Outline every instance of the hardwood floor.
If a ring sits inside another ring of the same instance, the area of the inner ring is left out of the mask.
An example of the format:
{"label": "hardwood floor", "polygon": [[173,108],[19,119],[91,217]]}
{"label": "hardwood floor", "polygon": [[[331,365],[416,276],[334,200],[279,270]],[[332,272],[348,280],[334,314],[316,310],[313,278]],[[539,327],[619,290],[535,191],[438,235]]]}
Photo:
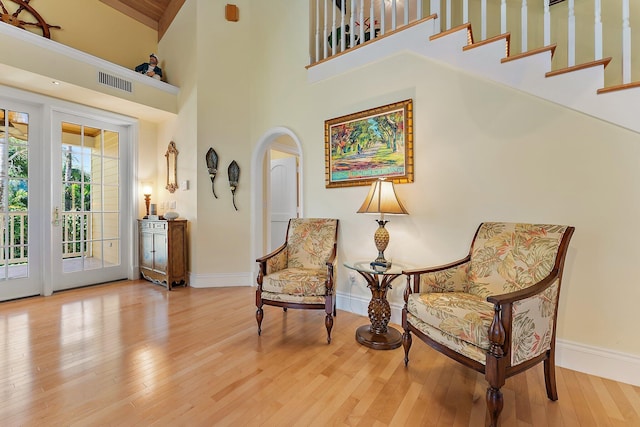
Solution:
{"label": "hardwood floor", "polygon": [[[330,346],[326,342],[323,311],[282,310],[265,306],[262,337],[257,336],[253,287],[212,289],[176,288],[171,292],[145,281],[133,281],[68,291],[46,298],[40,297],[0,303],[0,426],[171,425],[240,425],[467,426],[484,425],[486,384],[483,377],[437,353],[418,340],[414,340],[409,367],[404,368],[402,348],[388,351],[371,350],[356,343],[353,333],[369,319],[338,310]],[[506,381],[503,426],[640,426],[640,388],[564,369],[557,368],[559,401],[553,403],[546,398],[542,365]]]}

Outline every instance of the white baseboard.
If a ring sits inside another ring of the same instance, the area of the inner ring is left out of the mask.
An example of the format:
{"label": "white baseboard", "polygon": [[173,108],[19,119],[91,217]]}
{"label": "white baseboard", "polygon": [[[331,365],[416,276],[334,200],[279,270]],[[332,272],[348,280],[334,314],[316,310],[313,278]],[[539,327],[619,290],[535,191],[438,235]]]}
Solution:
{"label": "white baseboard", "polygon": [[[596,376],[640,387],[640,357],[607,349],[590,346],[561,339],[556,340],[556,365],[561,367]],[[368,316],[368,306],[370,299],[365,297],[352,295],[342,292],[337,292],[336,307],[340,309],[364,316]],[[401,324],[402,304],[391,304],[391,323]]]}
{"label": "white baseboard", "polygon": [[227,273],[225,274],[190,274],[189,285],[195,288],[206,288],[231,287],[252,286],[253,277],[252,273]]}
{"label": "white baseboard", "polygon": [[556,365],[565,368],[593,375],[636,386],[640,386],[640,357],[612,350],[586,345],[565,340],[557,339],[556,344]]}

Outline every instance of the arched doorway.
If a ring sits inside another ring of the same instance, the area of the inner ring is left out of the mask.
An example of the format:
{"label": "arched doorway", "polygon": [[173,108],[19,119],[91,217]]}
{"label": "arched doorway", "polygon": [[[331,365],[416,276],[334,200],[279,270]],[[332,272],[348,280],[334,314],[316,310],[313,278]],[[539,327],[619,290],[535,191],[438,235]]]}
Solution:
{"label": "arched doorway", "polygon": [[272,150],[280,152],[297,157],[298,172],[297,195],[299,202],[299,216],[303,216],[302,200],[303,184],[303,162],[302,147],[299,139],[295,133],[286,127],[277,127],[269,130],[260,138],[253,153],[252,160],[252,185],[253,193],[251,202],[252,210],[251,218],[252,256],[251,271],[257,274],[255,259],[267,253],[270,246],[269,240],[270,236],[271,219],[270,204],[270,175]]}

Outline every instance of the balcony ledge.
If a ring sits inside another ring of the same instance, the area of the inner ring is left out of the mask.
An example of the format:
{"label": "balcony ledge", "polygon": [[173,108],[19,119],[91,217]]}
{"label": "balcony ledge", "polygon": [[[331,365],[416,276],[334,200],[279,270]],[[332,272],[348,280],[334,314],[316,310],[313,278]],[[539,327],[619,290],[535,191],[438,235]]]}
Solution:
{"label": "balcony ledge", "polygon": [[[54,41],[4,23],[0,23],[0,84],[98,108],[107,110],[154,122],[160,122],[177,114],[179,88],[175,86],[142,75],[118,65]],[[131,92],[113,88],[98,82],[99,71],[131,83]]]}

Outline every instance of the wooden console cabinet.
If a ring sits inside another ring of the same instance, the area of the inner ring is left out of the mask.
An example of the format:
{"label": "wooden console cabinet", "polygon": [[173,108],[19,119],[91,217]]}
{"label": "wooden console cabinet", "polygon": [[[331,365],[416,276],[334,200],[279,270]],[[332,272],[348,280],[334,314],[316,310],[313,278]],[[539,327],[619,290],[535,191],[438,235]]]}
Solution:
{"label": "wooden console cabinet", "polygon": [[146,279],[154,283],[166,286],[168,290],[172,289],[173,284],[182,285],[187,285],[188,281],[187,272],[187,241],[186,234],[187,220],[155,220],[141,219],[139,223],[139,259],[141,275]]}

